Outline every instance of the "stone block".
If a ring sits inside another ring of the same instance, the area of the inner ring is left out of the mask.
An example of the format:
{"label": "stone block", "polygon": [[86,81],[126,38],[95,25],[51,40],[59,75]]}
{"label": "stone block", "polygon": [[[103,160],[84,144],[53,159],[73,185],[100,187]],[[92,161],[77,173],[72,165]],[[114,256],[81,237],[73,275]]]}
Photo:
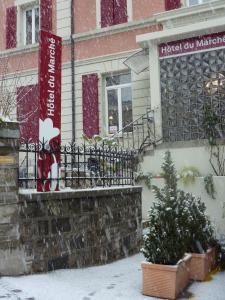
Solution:
{"label": "stone block", "polygon": [[52,259],[51,258],[48,262],[48,271],[50,271],[60,269],[64,269],[69,268],[69,256],[67,255],[63,256],[60,256],[56,258]]}
{"label": "stone block", "polygon": [[39,221],[38,222],[38,230],[39,236],[46,235],[50,234],[49,233],[49,221],[47,220],[41,220]]}
{"label": "stone block", "polygon": [[75,235],[71,238],[70,243],[70,247],[72,251],[75,249],[83,249],[85,246],[85,239],[83,234],[78,234],[76,235]]}
{"label": "stone block", "polygon": [[15,239],[15,240],[19,238],[18,228],[17,224],[0,224],[0,241],[10,241]]}
{"label": "stone block", "polygon": [[51,221],[52,233],[55,234],[60,234],[62,232],[70,232],[71,230],[70,219],[68,218],[57,218],[59,219],[54,219]]}
{"label": "stone block", "polygon": [[81,212],[81,200],[79,199],[74,199],[67,201],[69,202],[68,204],[69,208],[73,214],[80,214]]}
{"label": "stone block", "polygon": [[25,202],[21,203],[21,204],[19,207],[20,217],[23,218],[30,218],[45,217],[46,215],[46,208],[42,203],[38,201],[39,202],[29,202],[31,203]]}
{"label": "stone block", "polygon": [[83,199],[81,202],[81,211],[82,213],[89,212],[94,212],[95,206],[95,202],[93,198],[89,198],[91,199]]}
{"label": "stone block", "polygon": [[5,192],[7,191],[3,192],[4,191],[0,192],[0,205],[3,204],[9,204],[16,203],[18,200],[18,195],[17,191],[11,191]]}
{"label": "stone block", "polygon": [[30,273],[31,269],[30,271],[29,265],[27,265],[24,259],[25,256],[24,249],[18,246],[16,249],[2,249],[0,245],[0,274],[6,276],[10,276],[21,275],[25,274]]}

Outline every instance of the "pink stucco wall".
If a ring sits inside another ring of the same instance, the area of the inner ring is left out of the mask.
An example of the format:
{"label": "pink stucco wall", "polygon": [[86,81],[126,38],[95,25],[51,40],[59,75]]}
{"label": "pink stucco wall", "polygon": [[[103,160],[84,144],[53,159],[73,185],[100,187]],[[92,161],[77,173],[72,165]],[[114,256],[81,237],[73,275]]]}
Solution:
{"label": "pink stucco wall", "polygon": [[[15,5],[15,1],[13,0],[0,0],[0,39],[0,51],[4,51],[6,48],[6,43],[5,39],[6,33],[5,34],[6,18],[6,10],[7,8]],[[52,17],[53,29],[53,33],[57,32],[56,31],[56,0],[53,0],[53,6]]]}
{"label": "pink stucco wall", "polygon": [[[75,22],[75,32],[78,33],[85,32],[96,29],[96,0],[76,0],[74,8]],[[132,0],[133,16],[133,21],[150,18],[155,14],[161,12],[165,10],[165,0]]]}
{"label": "pink stucco wall", "polygon": [[157,25],[152,25],[154,26],[149,26],[142,29],[131,30],[127,32],[117,33],[119,34],[109,35],[105,36],[91,39],[84,41],[78,42],[74,45],[76,46],[75,53],[76,60],[80,60],[85,59],[101,56],[109,54],[118,53],[135,49],[139,48],[139,46],[136,42],[136,36],[140,34],[161,30],[161,26]]}
{"label": "pink stucco wall", "polygon": [[6,8],[14,5],[14,0],[0,0],[0,34],[0,51],[1,51],[5,50],[6,44],[5,38],[5,34],[6,16]]}
{"label": "pink stucco wall", "polygon": [[[5,66],[4,61],[4,59],[7,64],[8,69],[8,73],[12,73],[17,71],[20,70],[20,71],[33,69],[37,69],[38,67],[38,50],[35,51],[27,53],[23,53],[19,54],[11,55],[3,59],[2,57],[1,61],[0,68],[0,74],[5,70],[1,66]],[[65,45],[64,47],[63,45],[62,56],[62,62],[65,63],[69,61],[70,59],[70,45]]]}
{"label": "pink stucco wall", "polygon": [[[136,35],[144,33],[159,30],[161,29],[159,25],[147,26],[145,28],[128,31],[90,39],[78,42],[76,42],[75,55],[76,59],[79,60],[126,51],[139,48],[139,45],[136,44]],[[84,32],[96,29],[96,0],[75,0],[75,9],[76,13],[75,18],[75,26],[76,32]],[[153,14],[164,10],[164,0],[133,0],[133,18],[136,20],[151,17]],[[10,55],[8,59],[9,63],[9,72],[14,72],[18,67],[18,63],[20,66],[20,70],[33,69],[38,67],[38,51],[36,50],[32,52]],[[0,39],[0,51],[5,51],[5,12],[7,7],[14,5],[15,1],[13,0],[0,0],[0,28],[1,32]],[[67,63],[70,59],[70,45],[63,45],[63,54],[62,61]],[[55,32],[56,26],[56,0],[53,0],[53,32]]]}
{"label": "pink stucco wall", "polygon": [[78,0],[76,1],[75,2],[74,8],[75,22],[75,32],[78,33],[85,32],[96,29],[96,0]]}
{"label": "pink stucco wall", "polygon": [[132,1],[133,9],[133,20],[139,20],[149,18],[153,16],[155,14],[161,12],[165,10],[165,0],[134,0]]}
{"label": "pink stucco wall", "polygon": [[53,2],[52,13],[52,29],[53,33],[56,33],[56,8],[57,10],[56,0],[53,0],[52,4]]}

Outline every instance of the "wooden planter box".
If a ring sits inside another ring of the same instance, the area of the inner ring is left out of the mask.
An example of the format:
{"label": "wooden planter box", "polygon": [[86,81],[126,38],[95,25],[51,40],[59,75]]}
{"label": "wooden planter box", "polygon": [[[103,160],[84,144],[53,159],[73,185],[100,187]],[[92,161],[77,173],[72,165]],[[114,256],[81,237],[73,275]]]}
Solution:
{"label": "wooden planter box", "polygon": [[168,265],[154,264],[146,262],[142,263],[143,287],[142,293],[145,295],[162,298],[172,299],[176,299],[177,295],[180,294],[187,285],[189,281],[189,272],[191,260],[191,255],[186,255],[184,259],[178,262],[176,265],[172,266]]}
{"label": "wooden planter box", "polygon": [[210,272],[215,268],[216,264],[216,248],[210,248],[206,253],[202,254],[193,253],[191,254],[190,273],[190,279],[198,281],[204,281],[206,278],[209,272]]}

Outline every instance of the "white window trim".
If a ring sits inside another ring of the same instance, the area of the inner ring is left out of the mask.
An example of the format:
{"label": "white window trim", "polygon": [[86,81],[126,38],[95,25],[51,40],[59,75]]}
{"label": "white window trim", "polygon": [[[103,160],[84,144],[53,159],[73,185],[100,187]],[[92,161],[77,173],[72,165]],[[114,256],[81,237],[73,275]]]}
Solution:
{"label": "white window trim", "polygon": [[[96,0],[96,28],[99,29],[101,28],[101,0]],[[133,9],[132,0],[127,0],[127,8],[128,22],[131,22],[133,19]]]}
{"label": "white window trim", "polygon": [[128,21],[129,22],[133,21],[133,9],[132,0],[127,0],[127,7]]}
{"label": "white window trim", "polygon": [[116,85],[109,86],[105,87],[105,91],[106,107],[106,131],[107,135],[112,135],[115,133],[110,133],[109,130],[109,123],[108,106],[108,95],[107,91],[110,90],[117,90],[118,92],[118,123],[119,127],[117,130],[117,132],[122,130],[123,126],[122,113],[122,102],[121,89],[127,87],[133,88],[132,87],[131,81],[130,83],[128,83]]}
{"label": "white window trim", "polygon": [[101,28],[101,0],[96,0],[96,28],[99,29]]}
{"label": "white window trim", "polygon": [[[24,45],[29,45],[37,43],[35,41],[35,9],[39,8],[39,6],[35,6],[37,5],[30,7],[26,8],[23,12],[23,41]],[[26,12],[29,10],[33,11],[32,12],[32,40],[31,44],[27,44],[26,41]],[[40,10],[39,13],[40,15]]]}
{"label": "white window trim", "polygon": [[[17,7],[17,47],[24,47],[28,45],[24,44],[24,16],[23,14],[24,10],[29,9],[27,8],[39,7],[39,0],[15,0],[15,4]],[[33,45],[34,44],[30,44],[29,46]],[[35,44],[37,44],[36,42]]]}
{"label": "white window trim", "polygon": [[[190,5],[190,0],[186,0],[186,6],[191,7],[198,5],[204,4],[208,3],[207,2],[204,2],[204,0],[198,0],[198,3],[193,5]],[[209,4],[209,2],[210,2],[212,1],[208,1]]]}

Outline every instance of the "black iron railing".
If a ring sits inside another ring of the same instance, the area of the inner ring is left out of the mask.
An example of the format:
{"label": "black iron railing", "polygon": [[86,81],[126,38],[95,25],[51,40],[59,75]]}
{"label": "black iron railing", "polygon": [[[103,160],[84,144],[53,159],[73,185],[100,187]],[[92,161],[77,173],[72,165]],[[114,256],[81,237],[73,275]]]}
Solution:
{"label": "black iron railing", "polygon": [[[48,179],[50,183],[56,181],[60,188],[85,188],[98,186],[107,187],[105,186],[126,185],[133,185],[134,181],[135,155],[134,151],[124,150],[115,147],[106,145],[103,143],[100,145],[84,145],[69,144],[65,146],[57,147],[53,147],[46,143],[34,144],[26,143],[21,145],[20,150],[19,187],[27,189],[33,189],[37,187],[37,181],[44,183]],[[40,170],[37,166],[41,159],[39,158],[45,154],[56,157],[60,155],[60,170],[59,175],[55,179],[50,169],[47,179],[46,174],[40,174]]]}
{"label": "black iron railing", "polygon": [[153,147],[156,143],[155,123],[154,120],[154,111],[149,109],[147,109],[146,113],[141,116],[126,126],[121,130],[115,134],[114,133],[113,138],[117,143],[119,145],[124,149],[134,149],[134,150],[139,152],[140,153],[147,147],[153,145]]}

